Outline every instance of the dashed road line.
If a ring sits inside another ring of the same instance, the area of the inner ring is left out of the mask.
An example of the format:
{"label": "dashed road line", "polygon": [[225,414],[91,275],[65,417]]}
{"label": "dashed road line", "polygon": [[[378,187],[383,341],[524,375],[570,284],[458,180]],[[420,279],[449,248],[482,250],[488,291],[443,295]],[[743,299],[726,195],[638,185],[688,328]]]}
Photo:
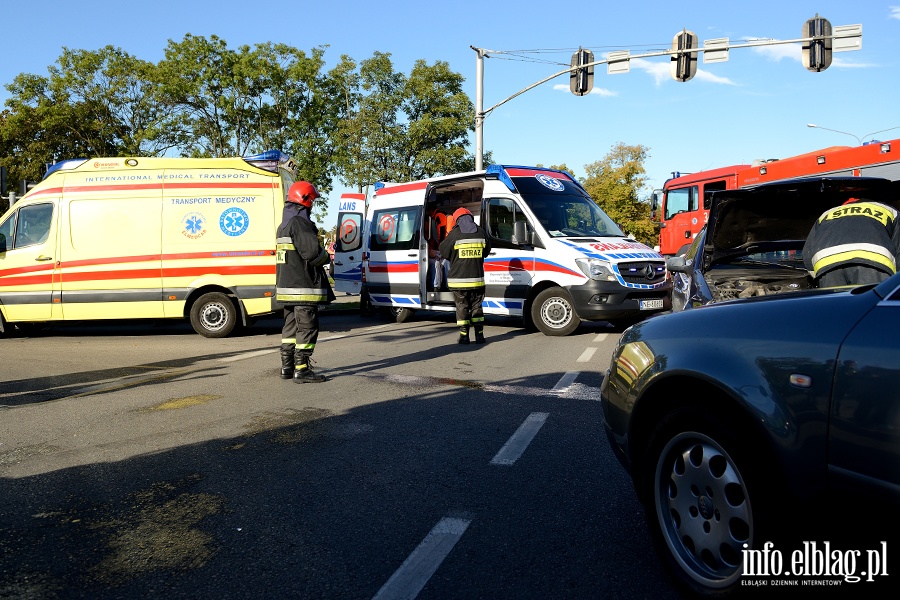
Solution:
{"label": "dashed road line", "polygon": [[577,362],[589,362],[598,348],[590,347],[585,349],[581,356],[577,360]]}
{"label": "dashed road line", "polygon": [[603,333],[599,334],[595,337],[594,342],[598,342],[597,343],[605,341],[609,336],[610,335],[606,333]]}
{"label": "dashed road line", "polygon": [[388,580],[373,598],[373,600],[413,600],[436,571],[466,530],[471,520],[444,516],[438,523]]}
{"label": "dashed road line", "polygon": [[520,457],[546,421],[550,413],[539,412],[530,414],[489,463],[494,465],[509,466],[514,464],[516,460]]}
{"label": "dashed road line", "polygon": [[569,371],[564,374],[551,391],[555,393],[565,393],[575,381],[580,373],[579,371]]}

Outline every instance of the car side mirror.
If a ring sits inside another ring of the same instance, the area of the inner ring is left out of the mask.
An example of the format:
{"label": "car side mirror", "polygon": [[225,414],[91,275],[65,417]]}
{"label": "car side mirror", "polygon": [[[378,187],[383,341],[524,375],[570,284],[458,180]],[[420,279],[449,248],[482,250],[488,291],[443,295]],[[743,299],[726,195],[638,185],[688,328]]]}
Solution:
{"label": "car side mirror", "polygon": [[525,221],[520,220],[513,223],[512,243],[520,246],[529,244],[530,242],[527,230],[527,226]]}
{"label": "car side mirror", "polygon": [[674,256],[667,259],[666,264],[668,270],[674,272],[686,273],[688,265],[683,254],[678,256]]}

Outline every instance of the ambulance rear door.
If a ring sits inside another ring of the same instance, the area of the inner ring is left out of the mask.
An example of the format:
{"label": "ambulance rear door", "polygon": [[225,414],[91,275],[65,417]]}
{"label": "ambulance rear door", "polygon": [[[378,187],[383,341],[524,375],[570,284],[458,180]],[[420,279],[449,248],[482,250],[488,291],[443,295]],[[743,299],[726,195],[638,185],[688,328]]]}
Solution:
{"label": "ambulance rear door", "polygon": [[336,238],[334,249],[334,260],[332,276],[334,280],[334,287],[337,292],[353,294],[359,294],[361,290],[362,277],[363,241],[363,231],[365,208],[365,195],[356,193],[343,193],[339,202]]}
{"label": "ambulance rear door", "polygon": [[427,268],[427,249],[422,247],[423,215],[427,182],[420,181],[404,184],[389,185],[378,189],[369,209],[370,221],[368,247],[368,259],[365,263],[367,291],[374,305],[413,309],[423,307],[422,286]]}

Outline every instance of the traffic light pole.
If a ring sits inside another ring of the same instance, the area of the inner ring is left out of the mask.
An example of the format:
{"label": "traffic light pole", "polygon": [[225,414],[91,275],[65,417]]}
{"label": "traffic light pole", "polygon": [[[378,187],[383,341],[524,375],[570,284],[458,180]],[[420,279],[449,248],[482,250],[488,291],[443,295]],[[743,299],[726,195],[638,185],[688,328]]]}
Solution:
{"label": "traffic light pole", "polygon": [[483,170],[483,138],[484,120],[493,110],[530,90],[558,77],[576,70],[606,64],[626,63],[633,58],[646,58],[668,56],[675,60],[685,54],[710,52],[726,58],[717,58],[718,62],[727,59],[727,51],[731,49],[802,43],[805,51],[812,46],[825,40],[846,40],[842,45],[834,47],[834,51],[857,50],[861,48],[861,26],[843,26],[834,28],[833,35],[817,36],[786,40],[763,40],[739,44],[728,44],[726,39],[724,44],[718,39],[714,45],[707,41],[700,48],[678,49],[671,49],[634,55],[618,53],[615,58],[600,60],[580,65],[567,67],[526,87],[484,110],[483,103],[484,58],[489,56],[489,52],[500,53],[495,51],[470,46],[477,54],[476,70],[475,159],[475,171]]}

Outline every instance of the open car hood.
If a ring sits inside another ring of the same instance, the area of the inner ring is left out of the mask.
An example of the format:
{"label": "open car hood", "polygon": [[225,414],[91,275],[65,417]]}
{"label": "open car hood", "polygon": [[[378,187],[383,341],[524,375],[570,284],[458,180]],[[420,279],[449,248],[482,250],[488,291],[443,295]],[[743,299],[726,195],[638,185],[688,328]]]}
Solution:
{"label": "open car hood", "polygon": [[704,252],[709,265],[744,255],[776,250],[800,249],[816,219],[828,209],[841,205],[850,198],[862,198],[879,202],[900,209],[900,183],[885,179],[864,177],[826,178],[816,177],[761,185],[753,188],[720,191],[712,193]]}

